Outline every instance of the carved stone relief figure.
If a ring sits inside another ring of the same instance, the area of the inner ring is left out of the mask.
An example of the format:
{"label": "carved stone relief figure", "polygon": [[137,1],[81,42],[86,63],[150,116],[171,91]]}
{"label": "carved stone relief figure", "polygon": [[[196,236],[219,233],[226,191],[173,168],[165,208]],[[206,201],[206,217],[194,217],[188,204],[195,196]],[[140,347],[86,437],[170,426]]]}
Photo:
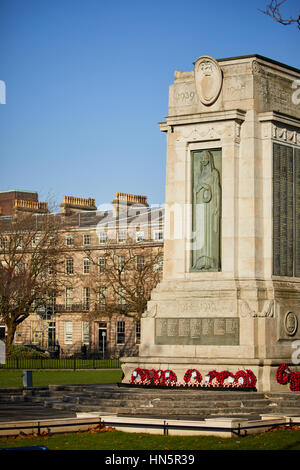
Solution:
{"label": "carved stone relief figure", "polygon": [[[192,252],[192,271],[220,271],[220,229],[221,207],[221,194],[220,175],[219,171],[215,166],[214,157],[212,151],[205,150],[198,152],[194,152],[193,156],[194,160],[193,165],[193,224],[194,240]],[[219,157],[221,157],[221,152],[217,150]]]}

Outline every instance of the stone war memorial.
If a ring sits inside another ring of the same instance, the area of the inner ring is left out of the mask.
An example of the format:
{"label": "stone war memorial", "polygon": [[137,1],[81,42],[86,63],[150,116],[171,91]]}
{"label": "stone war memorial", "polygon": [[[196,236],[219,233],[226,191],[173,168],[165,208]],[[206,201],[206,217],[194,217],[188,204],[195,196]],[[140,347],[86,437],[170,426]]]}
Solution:
{"label": "stone war memorial", "polygon": [[[164,261],[163,279],[153,291],[141,324],[141,342],[138,357],[122,357],[123,384],[130,384],[135,370],[168,371],[167,377],[176,376],[176,381],[182,383],[188,371],[199,372],[204,379],[210,371],[230,371],[233,375],[240,371],[251,370],[256,378],[256,390],[264,391],[289,391],[276,380],[276,372],[281,364],[286,364],[296,372],[300,358],[300,70],[258,55],[216,59],[208,56],[199,57],[191,71],[176,71],[174,83],[170,86],[168,115],[159,127],[167,135],[167,154],[165,206]],[[298,348],[298,362],[293,361]]]}

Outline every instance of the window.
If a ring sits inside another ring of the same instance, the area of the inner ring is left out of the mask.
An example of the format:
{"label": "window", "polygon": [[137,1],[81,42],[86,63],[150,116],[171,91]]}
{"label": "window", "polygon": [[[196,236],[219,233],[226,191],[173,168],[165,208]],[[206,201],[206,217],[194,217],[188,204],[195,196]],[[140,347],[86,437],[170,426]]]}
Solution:
{"label": "window", "polygon": [[68,246],[72,246],[74,242],[73,236],[72,235],[68,235],[66,238],[66,245]]}
{"label": "window", "polygon": [[56,306],[56,294],[55,292],[51,292],[49,295],[49,298],[47,302],[46,308],[46,312],[51,313],[49,314],[54,314]]}
{"label": "window", "polygon": [[22,236],[18,237],[18,238],[16,242],[16,248],[18,249],[22,249],[23,247],[23,237]]}
{"label": "window", "polygon": [[124,273],[125,269],[125,256],[118,256],[118,269],[120,273]]}
{"label": "window", "polygon": [[159,230],[155,231],[154,235],[154,239],[157,241],[163,240],[163,232],[162,230]]}
{"label": "window", "polygon": [[25,267],[25,262],[21,259],[19,259],[16,263],[16,270],[17,272],[21,272],[24,271]]}
{"label": "window", "polygon": [[118,304],[122,309],[125,306],[126,302],[125,295],[126,293],[124,288],[120,287],[118,289]]}
{"label": "window", "polygon": [[90,326],[88,321],[83,321],[82,324],[82,343],[88,345],[90,342]]}
{"label": "window", "polygon": [[52,321],[48,322],[48,347],[52,347],[55,346],[56,330],[56,323]]}
{"label": "window", "polygon": [[20,326],[21,325],[17,326],[15,334],[14,342],[17,343],[21,343],[25,340],[22,337],[22,330]]}
{"label": "window", "polygon": [[102,310],[105,308],[106,302],[106,287],[100,287],[98,295],[99,308]]}
{"label": "window", "polygon": [[99,243],[106,243],[107,241],[107,232],[100,232],[99,235]]}
{"label": "window", "polygon": [[48,272],[49,275],[56,275],[57,271],[56,264],[56,259],[54,258],[51,259],[51,264],[49,265]]}
{"label": "window", "polygon": [[83,309],[87,311],[89,310],[90,304],[90,288],[88,287],[83,287]]}
{"label": "window", "polygon": [[37,247],[39,243],[40,239],[40,237],[38,236],[34,236],[32,240],[32,245],[33,247]]}
{"label": "window", "polygon": [[36,321],[31,321],[31,342],[34,344],[39,344],[41,338],[41,334],[40,327],[41,329],[40,320],[34,320]]}
{"label": "window", "polygon": [[144,266],[144,256],[140,255],[137,255],[136,258],[136,267],[138,271],[142,271]]}
{"label": "window", "polygon": [[99,352],[103,353],[102,354],[103,359],[104,359],[107,347],[107,323],[105,322],[99,322],[98,327],[98,342]]}
{"label": "window", "polygon": [[0,246],[2,250],[3,248],[3,250],[7,249],[8,244],[8,240],[7,237],[1,237],[0,240]]}
{"label": "window", "polygon": [[84,234],[83,241],[84,245],[90,245],[91,243],[91,236],[88,234]]}
{"label": "window", "polygon": [[106,258],[104,257],[99,257],[98,262],[99,268],[99,272],[100,274],[105,272],[106,264]]}
{"label": "window", "polygon": [[65,269],[67,274],[73,274],[74,272],[74,262],[73,258],[67,258],[65,264]]}
{"label": "window", "polygon": [[65,295],[65,303],[66,309],[71,309],[73,305],[73,288],[66,288]]}
{"label": "window", "polygon": [[121,242],[125,241],[126,239],[126,231],[119,231],[118,234],[118,241]]}
{"label": "window", "polygon": [[136,234],[136,240],[137,242],[144,241],[144,231],[137,231]]}
{"label": "window", "polygon": [[139,286],[136,286],[136,294],[137,298],[142,297],[144,293],[144,290],[142,286],[141,285],[137,285]]}
{"label": "window", "polygon": [[0,340],[1,340],[5,339],[5,325],[0,325]]}
{"label": "window", "polygon": [[57,237],[55,236],[50,236],[49,239],[49,245],[51,246],[55,246],[57,239]]}
{"label": "window", "polygon": [[161,271],[163,268],[163,257],[161,256],[159,257],[158,257],[153,266],[153,270],[156,272]]}
{"label": "window", "polygon": [[140,321],[137,321],[135,325],[135,330],[136,344],[140,344],[141,336],[141,325]]}
{"label": "window", "polygon": [[65,324],[65,331],[64,340],[65,344],[72,344],[73,340],[73,323],[70,321],[66,321]]}
{"label": "window", "polygon": [[125,344],[125,322],[123,321],[117,321],[116,330],[116,340],[117,344]]}
{"label": "window", "polygon": [[84,258],[83,261],[83,273],[85,274],[89,274],[90,272],[90,262],[89,258]]}

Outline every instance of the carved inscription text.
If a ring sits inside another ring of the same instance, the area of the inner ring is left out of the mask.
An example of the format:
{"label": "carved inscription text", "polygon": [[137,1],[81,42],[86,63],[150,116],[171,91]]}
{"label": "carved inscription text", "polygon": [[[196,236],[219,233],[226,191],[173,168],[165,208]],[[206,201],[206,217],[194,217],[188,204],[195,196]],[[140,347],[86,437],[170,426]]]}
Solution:
{"label": "carved inscription text", "polygon": [[225,317],[208,317],[203,318],[157,318],[155,321],[155,344],[162,345],[239,345],[239,318]]}

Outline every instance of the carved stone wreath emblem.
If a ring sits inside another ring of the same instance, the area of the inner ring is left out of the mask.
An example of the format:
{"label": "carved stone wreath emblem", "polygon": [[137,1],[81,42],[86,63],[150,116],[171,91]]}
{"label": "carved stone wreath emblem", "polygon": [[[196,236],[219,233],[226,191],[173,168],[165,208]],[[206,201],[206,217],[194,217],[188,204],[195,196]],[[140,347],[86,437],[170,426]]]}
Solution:
{"label": "carved stone wreath emblem", "polygon": [[285,314],[283,326],[284,326],[284,329],[287,335],[292,336],[296,333],[298,326],[298,321],[297,317],[294,313],[289,311]]}
{"label": "carved stone wreath emblem", "polygon": [[195,77],[196,89],[200,100],[204,105],[208,106],[214,103],[218,97],[220,93],[222,85],[222,73],[218,63],[212,58],[208,56],[201,56],[195,63],[194,71]]}

